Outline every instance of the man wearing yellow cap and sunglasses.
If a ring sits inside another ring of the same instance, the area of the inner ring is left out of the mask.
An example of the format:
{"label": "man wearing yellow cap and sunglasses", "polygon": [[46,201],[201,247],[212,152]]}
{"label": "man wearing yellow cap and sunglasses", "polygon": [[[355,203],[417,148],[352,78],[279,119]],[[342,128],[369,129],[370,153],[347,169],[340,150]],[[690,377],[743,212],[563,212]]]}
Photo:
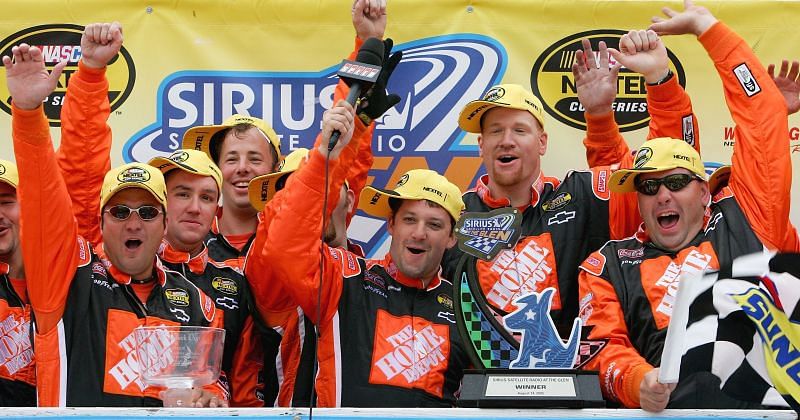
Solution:
{"label": "man wearing yellow cap and sunglasses", "polygon": [[705,9],[685,0],[682,13],[665,7],[666,19],[656,19],[651,28],[659,33],[696,35],[714,63],[722,80],[726,101],[736,125],[736,138],[728,184],[712,197],[725,173],[718,171],[707,180],[700,155],[685,142],[667,138],[649,140],[637,152],[631,169],[617,170],[609,180],[609,187],[616,192],[637,192],[639,210],[645,223],[631,238],[609,242],[583,262],[579,279],[581,296],[580,314],[590,331],[588,338],[607,341],[607,345],[585,367],[600,372],[600,382],[604,397],[628,407],[640,407],[649,411],[660,411],[666,407],[683,408],[757,408],[759,403],[736,399],[720,392],[720,380],[709,372],[698,372],[676,384],[659,383],[659,367],[666,334],[682,273],[720,272],[720,278],[728,277],[735,257],[767,249],[798,252],[798,238],[796,230],[789,220],[789,210],[792,168],[788,140],[787,108],[781,93],[745,41]]}
{"label": "man wearing yellow cap and sunglasses", "polygon": [[[180,274],[165,269],[155,254],[164,235],[166,198],[164,179],[158,170],[146,164],[129,164],[109,170],[103,181],[98,215],[104,243],[94,250],[78,233],[78,225],[70,210],[72,204],[56,159],[41,101],[55,89],[62,65],[49,74],[45,68],[40,49],[23,44],[12,49],[13,58],[3,57],[9,91],[12,97],[12,133],[20,177],[26,180],[19,185],[21,217],[26,221],[21,237],[29,297],[36,321],[34,340],[36,363],[38,403],[43,406],[160,406],[159,390],[144,385],[139,375],[134,329],[140,326],[175,325],[222,326],[212,300]],[[192,403],[198,405],[224,405],[224,387],[215,385],[196,393]]]}

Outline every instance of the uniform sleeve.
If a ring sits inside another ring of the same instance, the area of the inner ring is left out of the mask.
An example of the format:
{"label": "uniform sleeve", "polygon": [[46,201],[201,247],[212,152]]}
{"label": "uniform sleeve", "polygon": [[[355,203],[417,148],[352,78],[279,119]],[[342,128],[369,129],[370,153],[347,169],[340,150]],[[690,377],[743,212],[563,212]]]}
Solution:
{"label": "uniform sleeve", "polygon": [[588,340],[607,340],[606,346],[591,360],[585,365],[584,370],[598,370],[602,393],[606,399],[619,402],[628,408],[636,408],[640,406],[639,387],[644,375],[653,368],[636,350],[631,344],[620,304],[615,291],[610,282],[589,272],[583,266],[579,276],[579,293],[582,304],[580,313],[584,321],[584,327],[590,330]]}
{"label": "uniform sleeve", "polygon": [[[331,248],[321,242],[321,218],[323,202],[325,159],[315,148],[310,154],[308,162],[290,177],[284,189],[278,193],[285,195],[282,203],[281,210],[275,214],[268,235],[264,250],[265,258],[271,262],[275,273],[275,277],[288,292],[291,297],[312,320],[320,319],[323,324],[336,312],[342,289],[342,272],[341,259],[334,258],[344,251]],[[341,187],[343,178],[331,177],[332,181],[329,191],[335,191]],[[319,295],[321,314],[316,308]],[[331,162],[332,166],[342,162]]]}
{"label": "uniform sleeve", "polygon": [[[311,198],[300,195],[285,193],[281,190],[267,203],[256,231],[256,236],[247,256],[245,267],[245,272],[254,298],[255,306],[265,323],[270,326],[282,325],[293,314],[298,302],[294,301],[294,296],[278,278],[274,268],[275,261],[266,254],[266,248],[270,240],[270,233],[275,217],[286,212],[296,211],[294,201],[307,201]],[[329,164],[331,188],[340,188],[361,147],[360,140],[365,138],[364,132],[368,130],[362,123],[356,122],[352,140],[341,152],[338,161],[346,163],[341,165],[334,161]],[[316,182],[315,188],[319,188],[319,203],[322,203],[322,189],[324,182],[324,159],[314,147],[309,154],[310,160],[291,175],[284,190],[302,173],[304,168],[313,160],[322,166],[310,170],[317,171],[314,176],[319,178],[309,182]],[[338,201],[338,189],[330,189],[326,214],[330,215]],[[316,218],[317,222],[321,214],[321,207],[318,213],[307,216]],[[316,145],[321,141],[318,135]],[[311,210],[301,210],[307,212]]]}
{"label": "uniform sleeve", "polygon": [[231,407],[263,407],[265,402],[257,398],[257,393],[259,386],[258,375],[264,364],[263,352],[260,346],[252,316],[248,316],[245,321],[234,357],[229,379],[231,390]]}
{"label": "uniform sleeve", "polygon": [[94,69],[86,67],[80,60],[77,72],[70,78],[61,114],[62,127],[61,140],[57,154],[58,162],[63,174],[72,202],[72,208],[78,224],[78,233],[93,244],[101,243],[101,234],[99,224],[99,213],[100,193],[104,176],[110,169],[110,153],[112,141],[111,130],[107,123],[110,113],[108,94],[108,82],[105,76],[105,69]]}
{"label": "uniform sleeve", "polygon": [[683,140],[693,146],[698,153],[700,153],[699,131],[697,120],[694,114],[690,97],[678,82],[678,76],[673,76],[667,81],[660,85],[647,85],[647,94],[648,111],[651,117],[649,125],[648,139],[663,137],[669,137]]}
{"label": "uniform sleeve", "polygon": [[698,38],[712,59],[722,80],[727,104],[735,124],[735,140],[729,185],[755,233],[768,248],[783,251],[798,251],[797,233],[789,220],[792,168],[789,146],[788,117],[784,99],[760,62],[745,41],[722,22],[718,22]]}
{"label": "uniform sleeve", "polygon": [[630,153],[628,146],[621,134],[614,118],[614,112],[610,112],[606,114],[596,115],[585,113],[587,128],[586,135],[583,142],[586,150],[586,154],[587,162],[590,168],[601,166],[608,166],[618,164],[626,156]]}
{"label": "uniform sleeve", "polygon": [[29,298],[36,318],[37,333],[44,334],[53,329],[62,317],[71,283],[81,256],[88,257],[90,250],[78,235],[77,228],[71,209],[71,201],[54,153],[48,124],[41,107],[34,110],[22,110],[14,106],[12,101],[12,135],[20,180],[18,191],[20,205],[21,239]]}
{"label": "uniform sleeve", "polygon": [[[229,381],[227,376],[229,372],[220,372],[220,378],[215,383],[201,387],[205,390],[215,395],[219,400],[230,401],[231,397]],[[224,329],[224,320],[223,311],[214,307],[215,314],[212,320],[208,326],[214,328]],[[199,293],[204,295],[206,299],[210,300],[211,298],[206,295],[202,291],[198,289]],[[205,299],[201,299],[202,302]]]}

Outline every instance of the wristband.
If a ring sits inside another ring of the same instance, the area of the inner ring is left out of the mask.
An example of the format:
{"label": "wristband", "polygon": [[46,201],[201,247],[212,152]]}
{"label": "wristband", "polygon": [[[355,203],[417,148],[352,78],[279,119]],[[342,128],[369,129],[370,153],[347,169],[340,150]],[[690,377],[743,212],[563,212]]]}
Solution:
{"label": "wristband", "polygon": [[668,81],[672,78],[674,74],[671,69],[668,69],[668,71],[666,75],[655,83],[647,83],[648,86],[653,86],[660,85]]}

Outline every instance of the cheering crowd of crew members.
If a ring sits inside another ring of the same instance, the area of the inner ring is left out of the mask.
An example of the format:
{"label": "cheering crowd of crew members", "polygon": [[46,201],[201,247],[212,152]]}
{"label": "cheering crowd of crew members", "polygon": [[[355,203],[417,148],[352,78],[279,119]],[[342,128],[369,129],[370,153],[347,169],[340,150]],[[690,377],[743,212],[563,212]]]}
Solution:
{"label": "cheering crowd of crew members", "polygon": [[[62,143],[55,153],[40,102],[52,92],[65,63],[47,72],[40,49],[21,44],[3,59],[12,106],[12,136],[17,164],[0,160],[0,262],[3,317],[17,321],[21,335],[19,370],[0,369],[0,405],[85,406],[160,406],[159,389],[145,386],[138,374],[132,330],[141,325],[214,325],[227,330],[221,377],[217,383],[194,391],[192,404],[199,407],[244,406],[453,406],[469,359],[453,318],[453,279],[473,274],[497,317],[513,311],[516,298],[552,287],[555,291],[551,315],[562,335],[578,315],[588,325],[583,339],[607,341],[607,346],[580,367],[600,371],[600,385],[609,403],[655,411],[670,407],[762,407],[725,396],[708,371],[675,385],[658,383],[658,366],[678,277],[662,286],[664,273],[702,266],[725,271],[736,256],[766,248],[797,252],[800,241],[788,218],[791,165],[788,149],[787,114],[800,109],[798,63],[766,71],[743,40],[705,9],[685,0],[683,12],[663,9],[669,19],[657,19],[650,29],[627,32],[616,51],[599,42],[597,56],[585,39],[572,70],[587,122],[585,144],[590,171],[572,171],[562,180],[543,175],[540,163],[549,143],[541,100],[517,84],[496,85],[461,110],[458,123],[463,130],[476,134],[486,173],[462,199],[457,187],[432,170],[407,171],[392,189],[364,188],[371,164],[374,121],[401,99],[386,91],[388,80],[401,58],[387,38],[379,81],[354,106],[342,100],[350,89],[340,81],[313,148],[282,159],[279,137],[262,119],[236,114],[220,125],[192,127],[185,133],[183,147],[171,155],[110,169],[111,136],[105,67],[120,51],[123,31],[118,23],[88,25],[82,35],[80,68],[71,79],[62,113]],[[699,153],[699,135],[690,100],[670,70],[660,34],[696,34],[717,67],[737,132],[732,165],[707,179]],[[484,212],[505,207],[520,210],[523,233],[517,245],[487,263],[455,248],[454,226],[463,211]],[[633,157],[618,130],[612,109],[620,65],[644,76],[651,119],[648,140]],[[392,242],[384,259],[370,260],[346,239],[346,228],[356,209],[387,220]],[[351,12],[357,41],[351,59],[367,38],[383,39],[386,27],[385,0],[355,0]],[[642,250],[635,264],[624,264],[621,250]],[[554,223],[555,211],[577,215],[567,223]],[[334,131],[343,134],[332,151],[325,146]],[[740,83],[742,65],[755,84]],[[325,186],[325,159],[329,159],[330,179]],[[28,337],[32,313],[37,321]]]}

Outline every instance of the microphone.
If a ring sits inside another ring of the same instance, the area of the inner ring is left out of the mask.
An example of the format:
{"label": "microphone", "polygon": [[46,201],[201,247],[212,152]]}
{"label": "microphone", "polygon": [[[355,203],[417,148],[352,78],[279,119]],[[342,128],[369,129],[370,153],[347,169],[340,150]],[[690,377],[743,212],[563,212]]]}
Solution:
{"label": "microphone", "polygon": [[[356,61],[344,60],[337,74],[350,88],[346,101],[354,106],[362,91],[367,91],[375,82],[380,74],[384,57],[384,45],[382,41],[376,38],[369,38],[364,43],[357,53]],[[338,141],[341,133],[337,130],[332,133],[328,146],[328,151],[332,151]]]}

